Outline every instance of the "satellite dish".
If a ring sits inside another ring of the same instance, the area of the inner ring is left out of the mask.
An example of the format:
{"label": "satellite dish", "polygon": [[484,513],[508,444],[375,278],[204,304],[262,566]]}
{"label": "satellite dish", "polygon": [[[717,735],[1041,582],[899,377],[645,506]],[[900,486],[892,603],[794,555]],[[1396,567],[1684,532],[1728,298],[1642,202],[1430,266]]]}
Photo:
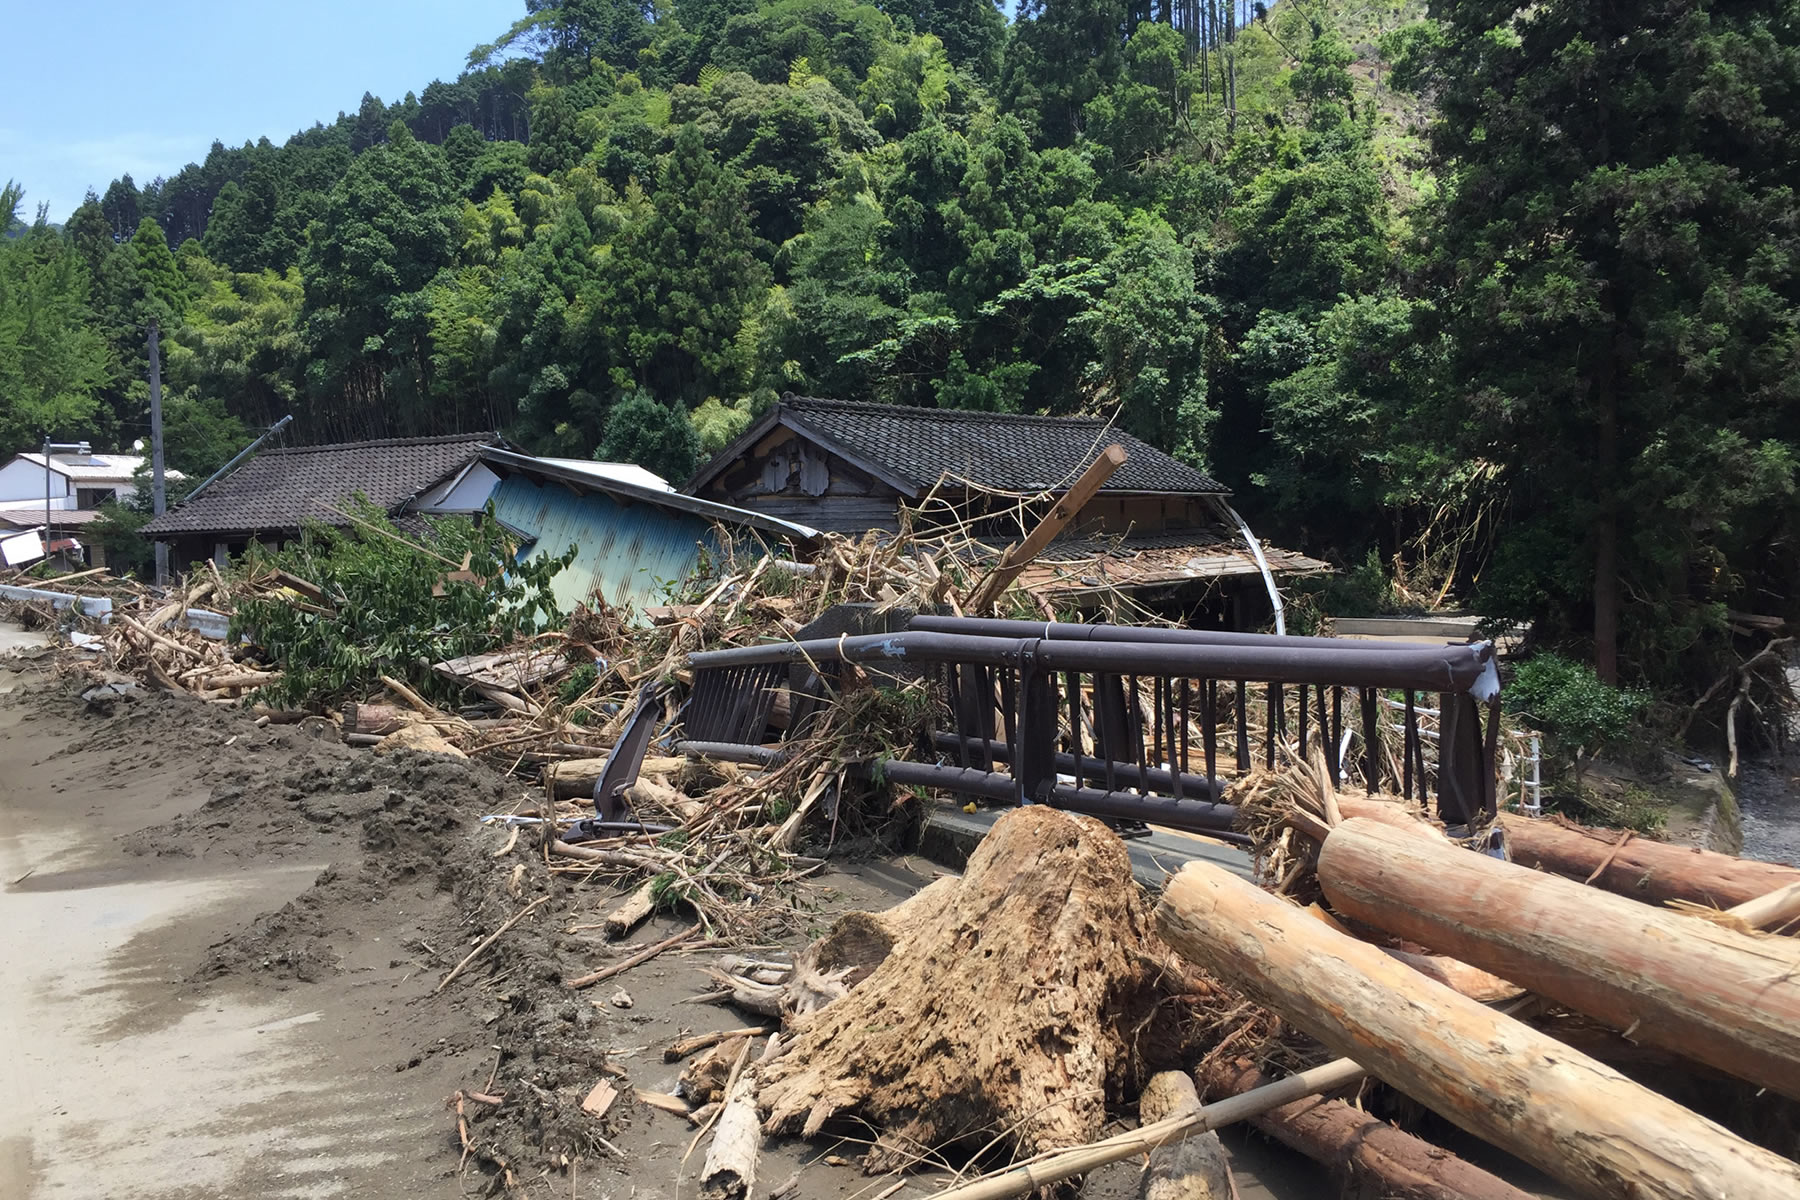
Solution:
{"label": "satellite dish", "polygon": [[145,447],[144,439],[140,438],[135,440],[132,446],[133,450],[137,452],[143,451]]}

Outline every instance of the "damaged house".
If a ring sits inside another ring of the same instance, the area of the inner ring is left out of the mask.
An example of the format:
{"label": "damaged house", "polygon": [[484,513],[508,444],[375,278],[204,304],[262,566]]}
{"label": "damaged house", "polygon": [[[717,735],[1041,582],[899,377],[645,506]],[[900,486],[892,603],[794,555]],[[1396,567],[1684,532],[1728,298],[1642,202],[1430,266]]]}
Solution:
{"label": "damaged house", "polygon": [[172,562],[186,563],[242,553],[252,541],[275,547],[297,536],[308,522],[343,528],[352,524],[348,513],[360,495],[413,534],[424,532],[419,517],[480,513],[498,477],[478,462],[482,449],[502,443],[497,434],[480,433],[282,448],[265,451],[199,490],[144,527],[143,536],[170,544]]}
{"label": "damaged house", "polygon": [[[686,488],[696,496],[846,535],[897,534],[904,524],[920,535],[964,523],[978,542],[977,556],[998,555],[1110,445],[1119,444],[1129,457],[1082,509],[1076,521],[1019,576],[1019,583],[1045,601],[1065,608],[1088,609],[1117,594],[1211,627],[1254,629],[1268,617],[1269,605],[1260,567],[1221,483],[1101,420],[914,408],[788,395],[699,471]],[[1262,556],[1275,576],[1323,572],[1328,564],[1291,551],[1261,545]]]}

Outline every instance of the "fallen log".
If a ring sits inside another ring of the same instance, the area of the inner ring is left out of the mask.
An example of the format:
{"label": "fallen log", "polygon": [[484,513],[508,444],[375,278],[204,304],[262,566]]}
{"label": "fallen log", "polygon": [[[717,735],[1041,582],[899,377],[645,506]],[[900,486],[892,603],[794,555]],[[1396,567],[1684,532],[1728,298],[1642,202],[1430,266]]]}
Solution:
{"label": "fallen log", "polygon": [[656,881],[652,879],[644,883],[604,917],[602,924],[605,936],[610,940],[615,940],[623,936],[652,913],[656,904]]}
{"label": "fallen log", "polygon": [[[1154,1148],[1150,1153],[1139,1191],[1140,1200],[1233,1200],[1234,1192],[1228,1161],[1216,1132],[1209,1132]],[[1168,1071],[1152,1076],[1139,1099],[1140,1123],[1147,1125],[1171,1118],[1196,1115],[1202,1107],[1193,1080],[1181,1071]]]}
{"label": "fallen log", "polygon": [[1800,1097],[1800,945],[1788,939],[1754,937],[1439,842],[1397,835],[1372,821],[1351,820],[1333,830],[1321,848],[1317,869],[1320,886],[1336,911],[1486,970],[1611,1025],[1629,1035],[1793,1097]]}
{"label": "fallen log", "polygon": [[[1459,1157],[1395,1127],[1343,1101],[1314,1096],[1274,1108],[1250,1118],[1251,1126],[1325,1167],[1340,1186],[1342,1196],[1380,1196],[1384,1200],[1530,1200],[1530,1195]],[[1267,1084],[1266,1077],[1245,1059],[1232,1063],[1217,1063],[1203,1077],[1208,1096],[1245,1094]]]}
{"label": "fallen log", "polygon": [[1775,1200],[1800,1194],[1800,1167],[1735,1135],[1539,1032],[1422,977],[1375,948],[1330,929],[1293,905],[1206,863],[1190,863],[1170,882],[1156,911],[1158,930],[1183,956],[1250,995],[1334,1051],[1352,1057],[1380,1078],[1473,1134],[1530,1162],[1583,1194],[1604,1200],[1628,1194],[1642,1200]]}
{"label": "fallen log", "polygon": [[1148,1154],[1161,1147],[1245,1120],[1271,1108],[1318,1093],[1344,1087],[1365,1077],[1362,1068],[1348,1059],[1340,1059],[1276,1081],[1263,1088],[1206,1105],[1197,1112],[1170,1118],[1070,1150],[1046,1152],[963,1185],[936,1194],[931,1200],[1007,1200],[1113,1163]]}
{"label": "fallen log", "polygon": [[1590,883],[1597,887],[1658,906],[1672,900],[1684,900],[1717,908],[1731,908],[1800,882],[1800,869],[1634,837],[1620,846],[1620,831],[1592,829],[1556,818],[1532,818],[1503,813],[1498,817],[1512,862]]}
{"label": "fallen log", "polygon": [[862,983],[811,1016],[796,1018],[793,1049],[760,1071],[760,1098],[771,1134],[797,1128],[810,1137],[836,1113],[854,1111],[881,1131],[865,1166],[877,1171],[914,1163],[921,1148],[1004,1137],[1023,1153],[1090,1142],[1106,1123],[1107,1103],[1129,1097],[1139,1062],[1146,1071],[1181,1065],[1191,1035],[1171,998],[1188,990],[1177,964],[1155,938],[1134,884],[1125,844],[1099,821],[1042,806],[1029,806],[1004,813],[973,853],[962,878],[941,881],[902,906],[905,919],[882,923],[892,948]]}
{"label": "fallen log", "polygon": [[[607,761],[606,757],[566,759],[547,764],[544,770],[545,787],[557,800],[590,800]],[[673,774],[683,766],[686,760],[680,757],[652,756],[645,759],[639,770],[639,777]]]}

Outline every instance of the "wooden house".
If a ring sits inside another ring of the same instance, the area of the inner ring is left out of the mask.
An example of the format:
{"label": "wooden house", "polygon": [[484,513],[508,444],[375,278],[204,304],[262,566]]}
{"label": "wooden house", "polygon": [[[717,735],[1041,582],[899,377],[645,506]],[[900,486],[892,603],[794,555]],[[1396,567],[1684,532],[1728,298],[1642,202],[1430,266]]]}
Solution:
{"label": "wooden house", "polygon": [[[685,490],[697,496],[853,537],[873,531],[894,535],[904,526],[922,537],[960,525],[995,554],[1020,536],[1038,511],[1069,487],[1106,446],[1119,443],[1129,456],[1070,527],[1020,579],[1029,590],[1080,607],[1117,594],[1162,604],[1206,623],[1248,628],[1260,622],[1268,607],[1259,564],[1231,509],[1226,486],[1100,419],[1047,417],[891,406],[788,395],[699,471]],[[1258,546],[1274,574],[1314,573],[1328,569],[1323,562],[1274,547]]]}

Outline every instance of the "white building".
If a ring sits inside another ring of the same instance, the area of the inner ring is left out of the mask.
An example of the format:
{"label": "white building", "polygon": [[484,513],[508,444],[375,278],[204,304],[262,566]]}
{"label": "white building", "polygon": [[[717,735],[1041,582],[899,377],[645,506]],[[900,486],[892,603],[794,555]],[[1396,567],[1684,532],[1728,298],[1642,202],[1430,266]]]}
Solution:
{"label": "white building", "polygon": [[[92,510],[109,500],[125,501],[137,491],[134,474],[147,460],[138,455],[53,453],[47,470],[43,453],[36,452],[20,453],[0,468],[0,508],[44,508],[47,479],[51,510]],[[173,481],[184,477],[172,469],[165,474]]]}

